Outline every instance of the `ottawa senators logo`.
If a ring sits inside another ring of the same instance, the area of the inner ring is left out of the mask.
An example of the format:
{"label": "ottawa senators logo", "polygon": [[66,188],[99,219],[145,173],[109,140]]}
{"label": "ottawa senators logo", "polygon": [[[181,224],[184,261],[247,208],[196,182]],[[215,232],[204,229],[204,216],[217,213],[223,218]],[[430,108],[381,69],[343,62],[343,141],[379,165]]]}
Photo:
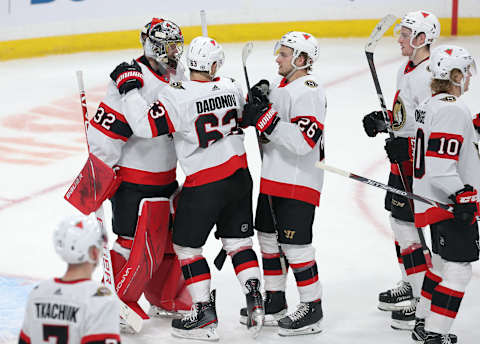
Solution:
{"label": "ottawa senators logo", "polygon": [[447,96],[445,97],[440,99],[441,101],[450,102],[455,102],[457,100],[456,97],[452,96]]}
{"label": "ottawa senators logo", "polygon": [[112,295],[112,292],[107,288],[103,286],[101,286],[97,289],[96,293],[92,296],[107,296]]}
{"label": "ottawa senators logo", "polygon": [[404,127],[406,120],[406,112],[405,107],[400,97],[399,96],[399,92],[401,91],[397,91],[397,93],[395,97],[394,103],[392,111],[393,122],[392,123],[392,129],[396,131],[399,130]]}
{"label": "ottawa senators logo", "polygon": [[305,85],[311,88],[315,88],[319,86],[318,85],[315,81],[311,80],[306,80],[305,83]]}

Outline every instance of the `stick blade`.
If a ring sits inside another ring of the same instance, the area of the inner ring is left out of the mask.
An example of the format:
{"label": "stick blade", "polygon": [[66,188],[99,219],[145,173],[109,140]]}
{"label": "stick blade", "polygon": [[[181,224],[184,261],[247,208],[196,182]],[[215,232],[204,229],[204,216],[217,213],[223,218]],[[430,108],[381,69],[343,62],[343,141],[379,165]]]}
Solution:
{"label": "stick blade", "polygon": [[388,29],[394,24],[397,19],[397,17],[391,14],[388,14],[377,23],[370,36],[365,47],[365,51],[368,52],[373,53],[378,42]]}
{"label": "stick blade", "polygon": [[244,66],[246,65],[246,61],[251,52],[253,47],[253,43],[250,41],[251,42],[247,42],[242,49],[242,62]]}

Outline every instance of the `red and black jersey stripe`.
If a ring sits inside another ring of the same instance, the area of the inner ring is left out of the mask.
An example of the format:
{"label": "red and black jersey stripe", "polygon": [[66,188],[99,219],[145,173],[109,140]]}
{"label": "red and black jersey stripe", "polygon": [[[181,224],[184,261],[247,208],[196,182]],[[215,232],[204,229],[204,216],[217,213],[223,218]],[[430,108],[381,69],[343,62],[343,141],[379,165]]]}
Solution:
{"label": "red and black jersey stripe", "polygon": [[115,139],[119,139],[126,142],[133,134],[133,133],[128,123],[123,115],[102,102],[99,106],[96,113],[90,121],[91,125],[109,137]]}
{"label": "red and black jersey stripe", "polygon": [[324,128],[323,124],[322,124],[313,116],[298,116],[291,119],[291,122],[297,124],[301,130],[304,137],[309,146],[313,148],[322,136]]}
{"label": "red and black jersey stripe", "polygon": [[441,133],[435,132],[430,135],[427,149],[426,156],[437,157],[439,158],[450,159],[458,161],[460,151],[463,141],[463,137],[460,135],[451,134],[447,133]]}

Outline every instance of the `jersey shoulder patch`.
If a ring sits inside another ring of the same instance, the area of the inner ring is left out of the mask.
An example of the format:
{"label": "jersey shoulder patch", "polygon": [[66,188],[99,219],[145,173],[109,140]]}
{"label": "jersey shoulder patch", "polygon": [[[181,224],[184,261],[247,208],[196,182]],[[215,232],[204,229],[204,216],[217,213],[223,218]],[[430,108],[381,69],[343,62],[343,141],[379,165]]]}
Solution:
{"label": "jersey shoulder patch", "polygon": [[104,286],[99,286],[97,290],[93,296],[107,296],[112,295],[112,294],[111,290]]}
{"label": "jersey shoulder patch", "polygon": [[447,96],[442,98],[441,97],[440,101],[449,102],[455,102],[457,100],[455,96]]}
{"label": "jersey shoulder patch", "polygon": [[304,84],[308,87],[312,88],[316,88],[318,87],[318,83],[314,82],[316,81],[310,80],[306,80]]}
{"label": "jersey shoulder patch", "polygon": [[185,89],[182,84],[182,81],[174,81],[176,82],[172,82],[171,81],[170,86],[176,89],[181,89],[185,90]]}

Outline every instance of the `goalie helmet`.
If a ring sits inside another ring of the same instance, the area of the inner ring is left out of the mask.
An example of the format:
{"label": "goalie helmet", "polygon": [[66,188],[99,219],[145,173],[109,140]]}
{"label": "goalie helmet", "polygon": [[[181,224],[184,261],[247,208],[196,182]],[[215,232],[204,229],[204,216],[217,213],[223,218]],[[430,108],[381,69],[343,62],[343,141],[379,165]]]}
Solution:
{"label": "goalie helmet", "polygon": [[[412,31],[410,38],[410,45],[415,48],[419,48],[426,45],[431,44],[439,37],[440,33],[440,25],[439,21],[436,16],[432,13],[427,11],[416,11],[408,13],[402,17],[401,22],[395,26],[395,33],[398,35],[400,31],[401,27],[406,27]],[[413,39],[419,35],[420,33],[424,33],[426,37],[423,45],[417,47],[413,46]]]}
{"label": "goalie helmet", "polygon": [[300,68],[296,67],[298,69],[302,69],[310,67],[314,63],[318,60],[319,54],[319,50],[318,43],[315,37],[310,34],[305,32],[291,31],[282,36],[282,38],[275,44],[274,51],[274,55],[277,55],[279,50],[281,46],[285,46],[293,49],[293,57],[291,63],[295,68],[294,62],[300,55],[303,52],[307,54],[309,58],[305,66]]}
{"label": "goalie helmet", "polygon": [[79,215],[75,215],[62,220],[55,230],[53,238],[54,242],[54,246],[57,253],[64,261],[70,264],[77,264],[86,262],[95,263],[90,257],[89,252],[90,247],[94,246],[101,250],[103,245],[107,240],[106,232],[95,218]]}
{"label": "goalie helmet", "polygon": [[193,39],[190,44],[187,53],[186,59],[188,68],[196,71],[207,72],[212,76],[211,71],[212,66],[216,61],[217,65],[216,70],[217,72],[223,64],[225,59],[224,51],[221,45],[213,39],[208,37],[200,36]]}
{"label": "goalie helmet", "polygon": [[[476,73],[476,64],[472,55],[464,48],[453,45],[443,45],[436,48],[432,53],[428,69],[432,74],[432,79],[449,80],[455,85],[461,87],[461,93],[463,93],[466,77]],[[462,73],[463,77],[459,84],[451,79],[451,72],[457,68]]]}
{"label": "goalie helmet", "polygon": [[[140,35],[140,41],[144,49],[145,55],[154,59],[159,63],[168,63],[168,60],[171,59],[178,62],[183,52],[184,42],[184,38],[180,28],[178,25],[171,21],[157,18],[153,18],[150,22],[145,25]],[[171,49],[176,49],[176,53],[172,56],[169,57],[169,53]]]}

